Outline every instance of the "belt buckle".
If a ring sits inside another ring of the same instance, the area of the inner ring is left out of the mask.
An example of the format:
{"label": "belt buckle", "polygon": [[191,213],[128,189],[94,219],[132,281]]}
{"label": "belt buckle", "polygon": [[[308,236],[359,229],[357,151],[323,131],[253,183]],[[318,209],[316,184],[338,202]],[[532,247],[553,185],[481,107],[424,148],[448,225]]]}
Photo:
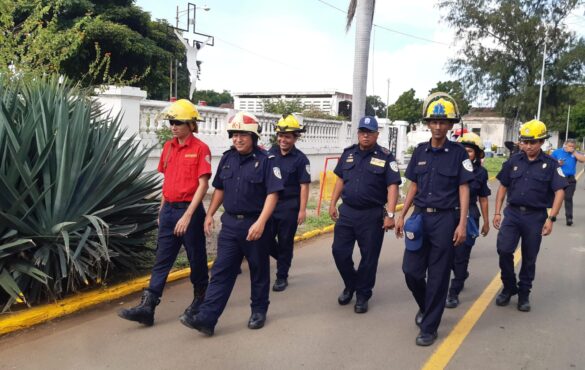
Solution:
{"label": "belt buckle", "polygon": [[244,215],[240,214],[238,214],[234,216],[237,218],[235,219],[242,220],[245,218]]}
{"label": "belt buckle", "polygon": [[436,212],[436,208],[426,208],[426,212],[429,213],[434,213]]}

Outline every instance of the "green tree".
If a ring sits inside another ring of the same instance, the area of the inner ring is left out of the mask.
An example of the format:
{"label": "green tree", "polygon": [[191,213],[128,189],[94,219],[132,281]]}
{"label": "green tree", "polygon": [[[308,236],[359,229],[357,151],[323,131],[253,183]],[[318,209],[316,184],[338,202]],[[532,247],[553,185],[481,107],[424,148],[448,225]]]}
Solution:
{"label": "green tree", "polygon": [[233,103],[234,100],[230,92],[226,90],[220,93],[213,90],[199,90],[194,92],[193,96],[192,101],[196,103],[201,100],[205,101],[209,106],[218,107],[222,104],[227,103]]}
{"label": "green tree", "polygon": [[457,81],[447,81],[443,82],[438,82],[436,87],[429,90],[429,95],[436,92],[446,92],[455,99],[461,115],[462,116],[468,113],[471,106],[469,101],[466,97],[461,82]]}
{"label": "green tree", "polygon": [[585,59],[585,40],[567,29],[565,21],[568,15],[584,2],[580,0],[559,0],[551,1],[529,0],[487,0],[471,2],[467,0],[440,0],[439,7],[447,11],[446,22],[456,30],[456,37],[462,45],[457,57],[450,61],[449,70],[460,78],[470,98],[488,98],[495,102],[495,107],[506,116],[526,120],[535,116],[537,112],[541,66],[543,57],[544,43],[547,47],[545,78],[541,118],[546,122],[562,122],[563,112],[567,112],[564,104],[570,102],[569,86],[583,82]]}
{"label": "green tree", "polygon": [[264,111],[270,113],[282,114],[286,113],[301,112],[304,110],[304,106],[300,99],[287,100],[283,99],[277,99],[273,100],[269,99],[264,99],[263,101]]}
{"label": "green tree", "polygon": [[406,91],[400,95],[396,102],[388,107],[388,118],[393,121],[398,120],[408,121],[406,122],[413,123],[418,122],[421,118],[421,111],[423,102],[419,99],[415,98],[415,90],[411,89]]}
{"label": "green tree", "polygon": [[386,105],[379,96],[375,95],[371,96],[367,96],[366,101],[366,110],[367,112],[369,107],[374,110],[376,116],[379,117],[385,118],[387,116]]}
{"label": "green tree", "polygon": [[571,108],[570,123],[570,135],[579,139],[585,138],[585,101],[581,101]]}

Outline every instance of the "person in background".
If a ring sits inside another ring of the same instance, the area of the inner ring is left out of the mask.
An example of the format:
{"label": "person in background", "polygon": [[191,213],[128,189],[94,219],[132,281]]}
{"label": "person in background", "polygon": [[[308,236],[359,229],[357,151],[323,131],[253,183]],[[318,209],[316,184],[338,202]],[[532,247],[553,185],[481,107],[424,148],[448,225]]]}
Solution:
{"label": "person in background", "polygon": [[576,143],[574,139],[567,139],[562,148],[557,149],[550,155],[557,160],[569,184],[565,189],[564,206],[567,226],[573,226],[573,198],[576,187],[576,177],[575,179],[577,162],[581,163],[585,162],[585,155],[576,151]]}
{"label": "person in background", "polygon": [[[465,133],[456,141],[464,146],[469,158],[473,165],[473,172],[474,178],[469,184],[470,199],[469,204],[468,229],[466,241],[460,246],[455,249],[455,254],[452,267],[453,275],[446,303],[446,308],[456,308],[459,304],[459,294],[463,289],[465,280],[469,277],[468,268],[471,250],[475,243],[475,237],[478,235],[470,235],[470,224],[476,229],[479,225],[479,219],[482,215],[483,223],[482,221],[481,235],[485,237],[489,231],[489,224],[488,197],[491,193],[488,184],[488,171],[480,164],[485,154],[484,153],[480,137],[474,133]],[[479,199],[480,209],[477,205]]]}
{"label": "person in background", "polygon": [[294,146],[304,129],[300,127],[298,120],[291,114],[285,114],[278,122],[275,129],[277,143],[268,152],[274,156],[283,178],[284,189],[279,195],[279,200],[272,216],[272,231],[275,241],[270,251],[271,256],[276,259],[277,263],[276,279],[272,289],[277,292],[285,290],[288,285],[288,274],[292,262],[295,236],[298,226],[304,222],[306,217],[306,209],[309,193],[309,185],[311,181],[309,160],[306,155]]}

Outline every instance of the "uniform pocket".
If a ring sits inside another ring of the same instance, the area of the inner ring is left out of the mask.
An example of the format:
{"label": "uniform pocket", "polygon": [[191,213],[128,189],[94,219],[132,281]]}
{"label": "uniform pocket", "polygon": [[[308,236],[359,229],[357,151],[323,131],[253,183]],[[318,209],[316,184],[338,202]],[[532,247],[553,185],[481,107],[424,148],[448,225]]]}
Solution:
{"label": "uniform pocket", "polygon": [[437,179],[437,187],[444,189],[453,187],[457,187],[459,185],[457,179],[458,171],[458,167],[448,166],[444,166],[437,169],[438,174]]}

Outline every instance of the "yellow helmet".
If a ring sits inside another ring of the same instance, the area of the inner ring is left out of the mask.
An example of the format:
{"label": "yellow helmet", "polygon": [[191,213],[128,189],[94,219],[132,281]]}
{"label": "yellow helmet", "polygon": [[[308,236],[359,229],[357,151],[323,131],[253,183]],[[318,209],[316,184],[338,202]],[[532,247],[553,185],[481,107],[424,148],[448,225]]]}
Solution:
{"label": "yellow helmet", "polygon": [[525,123],[521,125],[519,132],[519,140],[535,140],[546,139],[550,137],[550,135],[548,135],[546,125],[542,122],[538,120],[534,119]]}
{"label": "yellow helmet", "polygon": [[452,123],[456,123],[460,121],[460,116],[457,104],[453,98],[448,93],[438,92],[430,95],[425,101],[423,105],[423,121],[440,120],[445,120]]}
{"label": "yellow helmet", "polygon": [[249,132],[255,134],[259,139],[261,131],[261,127],[257,118],[253,115],[247,112],[239,112],[232,116],[228,120],[227,130],[230,138],[234,132]]}
{"label": "yellow helmet", "polygon": [[481,159],[485,156],[484,149],[481,139],[477,134],[470,132],[465,133],[457,139],[457,142],[463,144],[461,145],[467,146],[473,148],[476,152],[476,156]]}
{"label": "yellow helmet", "polygon": [[280,118],[275,128],[276,133],[292,132],[293,133],[300,133],[305,131],[304,128],[301,128],[300,124],[294,115],[290,114],[283,114],[282,118]]}
{"label": "yellow helmet", "polygon": [[186,99],[180,99],[170,105],[163,110],[160,114],[160,118],[166,120],[173,120],[185,122],[191,122],[202,121],[201,117],[196,107],[193,103]]}

